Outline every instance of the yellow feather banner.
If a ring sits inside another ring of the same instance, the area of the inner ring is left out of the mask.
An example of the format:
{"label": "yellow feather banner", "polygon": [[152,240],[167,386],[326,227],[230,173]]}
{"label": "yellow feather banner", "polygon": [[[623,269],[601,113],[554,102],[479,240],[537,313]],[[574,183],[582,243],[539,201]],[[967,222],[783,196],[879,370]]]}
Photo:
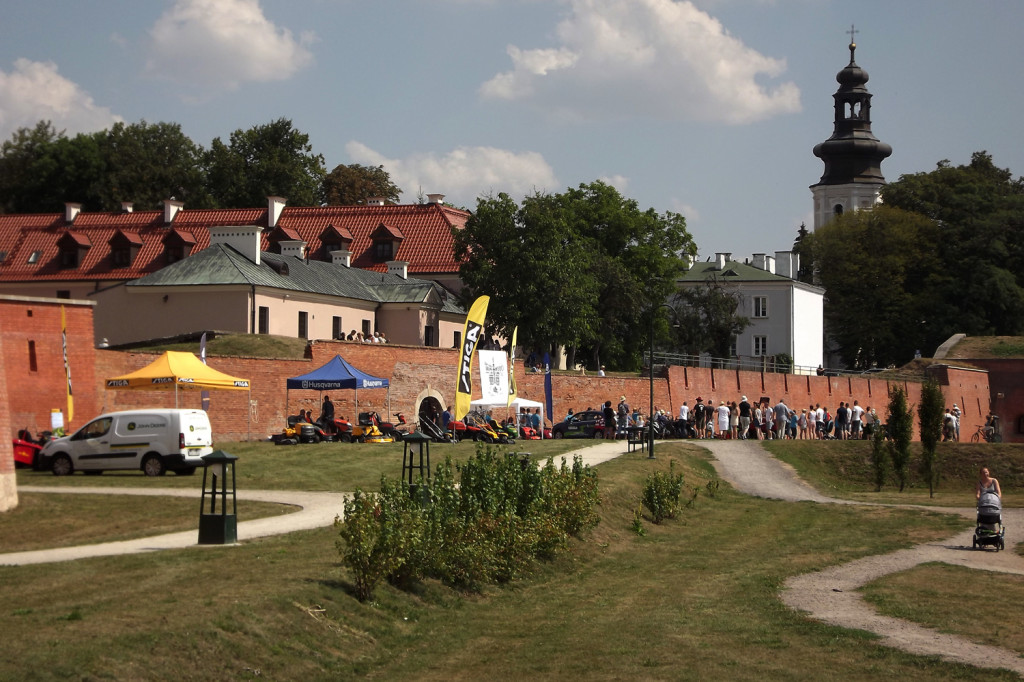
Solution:
{"label": "yellow feather banner", "polygon": [[475,300],[470,309],[464,326],[456,389],[455,411],[454,418],[459,421],[469,412],[472,390],[472,364],[473,354],[482,335],[486,313],[489,302],[489,296],[482,296]]}

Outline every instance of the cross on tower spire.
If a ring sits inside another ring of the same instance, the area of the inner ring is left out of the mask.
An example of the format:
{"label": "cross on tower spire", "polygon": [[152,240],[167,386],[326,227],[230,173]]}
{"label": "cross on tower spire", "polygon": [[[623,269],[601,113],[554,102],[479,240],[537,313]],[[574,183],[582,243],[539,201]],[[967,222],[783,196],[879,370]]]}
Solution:
{"label": "cross on tower spire", "polygon": [[856,47],[855,39],[854,38],[856,33],[860,33],[855,28],[854,24],[851,24],[851,29],[846,32],[850,34],[850,42],[849,47],[851,55],[850,63],[854,65],[854,54]]}

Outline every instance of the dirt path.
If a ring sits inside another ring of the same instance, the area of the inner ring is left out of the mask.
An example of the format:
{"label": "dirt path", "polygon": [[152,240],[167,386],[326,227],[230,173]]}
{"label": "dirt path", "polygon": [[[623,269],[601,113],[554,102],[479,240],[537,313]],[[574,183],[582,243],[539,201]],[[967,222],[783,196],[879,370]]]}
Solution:
{"label": "dirt path", "polygon": [[[881,576],[906,570],[924,562],[942,562],[977,569],[1024,575],[1024,559],[1012,552],[974,551],[971,547],[973,528],[940,542],[926,543],[909,549],[864,558],[818,572],[791,577],[786,582],[780,598],[791,608],[804,611],[817,620],[842,627],[872,631],[880,636],[884,644],[916,654],[929,655],[978,667],[1008,669],[1024,676],[1024,658],[1009,650],[976,644],[962,637],[946,634],[906,621],[880,615],[861,598],[858,588]],[[857,504],[822,495],[802,481],[791,467],[773,457],[755,441],[703,441],[703,445],[715,455],[714,465],[720,476],[742,492],[756,496],[793,501],[807,500],[824,503]],[[1018,529],[1024,522],[1024,510],[1007,509],[1002,513],[1007,526]],[[929,508],[934,510],[960,514],[974,520],[974,508],[960,509]]]}

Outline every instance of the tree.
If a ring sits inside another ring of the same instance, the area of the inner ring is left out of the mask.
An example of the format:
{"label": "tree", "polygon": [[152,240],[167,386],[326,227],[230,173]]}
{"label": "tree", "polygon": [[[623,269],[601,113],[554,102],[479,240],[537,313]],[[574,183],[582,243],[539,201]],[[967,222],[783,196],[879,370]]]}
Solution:
{"label": "tree", "polygon": [[802,239],[812,247],[821,285],[826,289],[825,316],[827,332],[837,343],[841,357],[848,366],[861,369],[905,363],[921,348],[936,347],[943,339],[937,340],[928,324],[947,310],[949,302],[935,297],[934,284],[941,272],[936,246],[939,239],[938,226],[926,217],[883,206],[844,214]]}
{"label": "tree", "polygon": [[929,486],[930,497],[934,497],[934,489],[938,482],[939,466],[937,454],[937,444],[941,438],[943,422],[945,401],[939,384],[934,376],[929,375],[922,385],[918,414],[920,434],[923,456],[921,470]]}
{"label": "tree", "polygon": [[60,208],[51,206],[53,196],[46,188],[45,179],[40,176],[40,161],[56,141],[65,138],[63,131],[57,131],[50,121],[40,121],[32,128],[19,128],[0,147],[0,213],[20,213],[53,211]]}
{"label": "tree", "polygon": [[941,301],[942,309],[928,321],[929,336],[942,342],[953,333],[1015,335],[1024,332],[1024,179],[1013,177],[1009,170],[997,168],[988,152],[973,153],[970,164],[955,166],[944,160],[931,172],[905,175],[882,189],[882,197],[886,204],[925,216],[939,226],[933,244],[939,256],[928,294],[934,301]]}
{"label": "tree", "polygon": [[675,296],[672,305],[678,325],[674,330],[673,339],[675,347],[684,353],[695,355],[706,352],[717,358],[728,357],[734,338],[743,332],[750,323],[749,319],[738,314],[740,296],[738,292],[729,290],[716,278],[710,278],[698,287],[692,287],[681,290]]}
{"label": "tree", "polygon": [[888,446],[893,466],[893,470],[897,478],[900,493],[904,490],[908,480],[908,466],[910,455],[910,444],[912,439],[913,415],[907,404],[906,395],[901,387],[897,386],[891,390],[886,427],[889,439]]}
{"label": "tree", "polygon": [[101,139],[101,149],[108,171],[98,192],[105,209],[117,209],[122,201],[130,201],[140,209],[157,209],[162,205],[162,201],[173,197],[184,202],[192,208],[204,208],[212,206],[212,200],[206,188],[206,178],[203,166],[204,150],[184,134],[179,124],[163,123],[149,124],[144,120],[134,124],[116,123]]}
{"label": "tree", "polygon": [[510,339],[512,330],[518,326],[518,344],[527,348],[547,347],[553,343],[572,345],[596,326],[596,307],[590,303],[597,300],[598,284],[591,273],[591,253],[560,216],[557,196],[537,193],[524,199],[520,208],[506,193],[495,197],[481,198],[463,229],[454,232],[455,254],[460,263],[460,276],[464,284],[463,299],[466,304],[484,293],[491,297],[488,313],[488,325]]}
{"label": "tree", "polygon": [[231,134],[229,144],[225,145],[218,137],[214,139],[206,156],[210,191],[217,206],[233,208],[259,206],[265,204],[267,195],[285,196],[293,206],[321,206],[325,169],[322,155],[312,153],[309,137],[293,128],[291,120],[282,118],[268,124],[254,127],[246,131],[239,129]]}
{"label": "tree", "polygon": [[398,204],[402,190],[391,181],[390,174],[381,166],[364,166],[357,164],[337,165],[324,179],[323,193],[325,201],[328,205],[361,205],[366,203],[369,198],[380,197],[393,204]]}
{"label": "tree", "polygon": [[460,261],[460,275],[465,285],[463,296],[468,301],[483,293],[491,296],[488,321],[506,337],[518,325],[521,346],[545,349],[557,344],[568,347],[572,365],[576,348],[594,358],[594,363],[623,368],[639,367],[651,315],[674,288],[674,283],[684,264],[679,253],[696,251],[681,215],[640,210],[635,201],[622,197],[616,189],[598,181],[558,194],[536,193],[525,198],[519,207],[506,193],[481,199],[464,229],[454,232],[456,258]]}

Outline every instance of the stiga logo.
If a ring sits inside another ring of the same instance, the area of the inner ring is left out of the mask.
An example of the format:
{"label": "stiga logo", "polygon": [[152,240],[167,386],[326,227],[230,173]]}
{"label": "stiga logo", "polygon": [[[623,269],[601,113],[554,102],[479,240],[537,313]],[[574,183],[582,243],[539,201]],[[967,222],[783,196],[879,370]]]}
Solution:
{"label": "stiga logo", "polygon": [[471,376],[472,354],[478,340],[482,327],[480,324],[470,322],[467,326],[466,336],[463,343],[462,352],[462,361],[459,378],[459,391],[466,394],[471,394]]}
{"label": "stiga logo", "polygon": [[172,378],[163,377],[159,378],[155,378],[151,379],[151,384],[155,385],[173,383],[174,380]]}
{"label": "stiga logo", "polygon": [[234,381],[234,385],[235,387],[244,388],[248,388],[249,386],[249,382],[244,380]]}
{"label": "stiga logo", "polygon": [[125,387],[129,386],[129,381],[125,379],[120,379],[116,380],[108,380],[106,383],[107,387]]}

